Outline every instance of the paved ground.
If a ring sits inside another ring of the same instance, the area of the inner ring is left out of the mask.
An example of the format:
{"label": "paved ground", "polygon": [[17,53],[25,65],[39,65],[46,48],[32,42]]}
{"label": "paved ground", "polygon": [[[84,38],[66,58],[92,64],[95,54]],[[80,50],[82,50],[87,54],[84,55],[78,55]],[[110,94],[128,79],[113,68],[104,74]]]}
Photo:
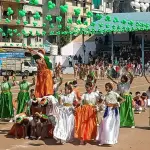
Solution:
{"label": "paved ground", "polygon": [[[5,136],[12,125],[11,123],[0,122],[0,150],[40,150],[42,149],[47,150],[51,149],[53,150],[53,148],[56,150],[62,149],[67,150],[74,150],[77,148],[84,150],[90,149],[97,150],[99,149],[104,150],[108,149],[115,150],[129,150],[127,149],[136,150],[141,150],[141,149],[145,150],[149,150],[150,148],[150,139],[149,116],[149,112],[148,110],[139,115],[135,115],[136,128],[135,129],[123,128],[120,129],[120,133],[119,140],[118,144],[110,148],[106,147],[99,147],[94,143],[87,144],[86,146],[82,146],[78,145],[78,141],[76,141],[72,144],[61,145],[55,145],[55,141],[52,139],[48,139],[44,141],[33,140],[33,141],[21,139],[17,139],[7,138]],[[146,91],[149,85],[145,80],[144,78],[140,77],[139,78],[135,78],[135,79],[132,85],[131,90],[134,94],[137,91]],[[109,81],[106,79],[104,80],[99,80],[97,83],[98,86],[100,91],[104,92],[104,84]],[[83,91],[84,93],[84,83],[83,81],[79,81],[79,87],[82,93]],[[13,87],[12,91],[14,94],[14,98],[17,96],[18,88],[19,87]],[[72,75],[65,75],[64,78],[64,82],[72,79]],[[29,81],[31,81],[31,78],[29,78]],[[18,80],[20,80],[19,77]]]}

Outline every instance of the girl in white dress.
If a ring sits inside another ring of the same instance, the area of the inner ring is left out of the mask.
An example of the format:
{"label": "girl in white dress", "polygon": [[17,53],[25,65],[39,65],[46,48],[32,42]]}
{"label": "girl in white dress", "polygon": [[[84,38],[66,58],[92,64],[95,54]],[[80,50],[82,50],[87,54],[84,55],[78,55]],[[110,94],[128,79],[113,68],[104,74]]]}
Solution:
{"label": "girl in white dress", "polygon": [[58,143],[62,142],[60,143],[65,144],[67,142],[72,140],[73,139],[74,129],[74,109],[73,104],[75,100],[76,102],[76,96],[72,89],[73,88],[69,85],[66,85],[65,88],[65,94],[64,96],[63,94],[59,100],[59,105],[60,103],[59,110],[59,118],[57,122],[56,120],[56,125],[54,129],[53,135],[56,140],[57,138],[57,143]]}
{"label": "girl in white dress", "polygon": [[[98,133],[97,138],[99,145],[108,144],[108,145],[112,145],[117,143],[118,139],[120,124],[119,107],[120,105],[124,100],[119,94],[113,91],[113,87],[111,83],[107,83],[105,84],[105,88],[107,92],[107,93],[104,98],[106,107],[102,122],[101,122]],[[119,104],[118,99],[122,100],[120,102]]]}

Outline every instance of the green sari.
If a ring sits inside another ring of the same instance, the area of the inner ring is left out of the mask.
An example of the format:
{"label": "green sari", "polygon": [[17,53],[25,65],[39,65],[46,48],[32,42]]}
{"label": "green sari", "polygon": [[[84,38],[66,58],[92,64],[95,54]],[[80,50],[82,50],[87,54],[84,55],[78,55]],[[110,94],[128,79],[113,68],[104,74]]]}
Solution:
{"label": "green sari", "polygon": [[17,99],[18,105],[17,110],[17,114],[19,114],[23,112],[24,112],[26,106],[28,101],[30,100],[29,90],[30,86],[28,82],[21,82],[19,83],[20,89],[20,93],[19,91]]}
{"label": "green sari", "polygon": [[[129,82],[125,83],[120,83],[117,85],[118,91],[122,91],[121,93],[125,93],[120,95],[126,100],[121,104],[120,109],[120,127],[130,127],[135,126],[134,117],[134,113],[132,107],[132,95],[129,94],[130,84]],[[128,91],[126,92],[122,92],[124,91]]]}
{"label": "green sari", "polygon": [[12,99],[12,92],[10,91],[12,86],[12,84],[8,82],[2,82],[1,85],[1,92],[2,90],[0,97],[0,118],[13,118],[14,114]]}
{"label": "green sari", "polygon": [[134,113],[132,107],[132,96],[130,95],[124,95],[122,96],[125,100],[126,101],[122,103],[120,107],[120,127],[130,127],[135,126],[134,117]]}

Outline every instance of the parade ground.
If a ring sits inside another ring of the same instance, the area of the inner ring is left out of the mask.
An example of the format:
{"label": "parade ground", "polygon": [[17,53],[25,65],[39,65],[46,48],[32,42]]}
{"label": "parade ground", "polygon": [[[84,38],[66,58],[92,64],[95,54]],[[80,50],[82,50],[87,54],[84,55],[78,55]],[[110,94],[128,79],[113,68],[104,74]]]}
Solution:
{"label": "parade ground", "polygon": [[[6,135],[7,134],[13,123],[4,122],[0,122],[0,150],[51,150],[77,150],[75,149],[86,150],[90,149],[95,150],[105,150],[109,149],[114,150],[129,150],[127,149],[134,150],[149,150],[150,148],[150,137],[149,116],[149,109],[148,109],[144,112],[140,114],[135,115],[135,121],[136,127],[135,129],[127,128],[121,128],[120,131],[119,139],[118,144],[117,144],[112,147],[99,147],[96,142],[90,142],[84,146],[79,145],[79,141],[75,140],[74,141],[73,143],[68,143],[64,145],[56,145],[56,143],[54,139],[45,139],[44,141],[38,140],[30,140],[22,139],[6,138],[5,134]],[[133,94],[137,91],[138,91],[142,92],[147,90],[150,85],[149,83],[147,83],[144,77],[138,77],[136,78],[135,78],[131,87],[131,91]],[[104,80],[98,80],[97,83],[98,89],[105,94],[105,89],[104,87],[105,83],[109,81],[109,80],[105,78]],[[59,89],[63,89],[65,81],[72,81],[73,79],[73,75],[63,75],[64,80],[62,85]],[[78,80],[78,85],[81,92],[82,94],[85,90],[84,85],[84,81],[80,80]],[[13,98],[15,99],[17,96],[19,90],[18,86],[12,88]],[[31,82],[32,77],[29,77],[28,81]],[[18,77],[17,77],[18,82],[22,78]],[[1,76],[0,81],[2,81],[2,77]],[[150,76],[148,79],[150,80]]]}

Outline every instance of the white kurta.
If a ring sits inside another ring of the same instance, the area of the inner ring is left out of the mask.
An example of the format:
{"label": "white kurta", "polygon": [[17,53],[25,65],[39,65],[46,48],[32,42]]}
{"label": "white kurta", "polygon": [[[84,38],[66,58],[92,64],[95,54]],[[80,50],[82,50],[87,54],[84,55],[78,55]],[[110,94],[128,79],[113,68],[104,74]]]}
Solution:
{"label": "white kurta", "polygon": [[53,136],[54,134],[54,138],[62,140],[67,142],[68,141],[72,139],[74,134],[74,120],[73,107],[73,103],[76,99],[76,96],[74,92],[71,93],[67,95],[61,96],[61,98],[64,105],[66,103],[72,105],[70,106],[59,106],[59,119],[56,123],[56,125],[54,129]]}
{"label": "white kurta", "polygon": [[[118,138],[120,125],[120,121],[119,110],[118,108],[114,109],[111,108],[113,107],[106,107],[105,114],[104,112],[104,117],[101,124],[100,123],[98,134],[96,139],[101,143],[99,144],[116,144],[118,142]],[[117,99],[119,98],[119,94],[116,93],[116,92],[110,91],[112,92],[107,93],[105,97],[105,101],[108,103],[114,104],[117,103]]]}

